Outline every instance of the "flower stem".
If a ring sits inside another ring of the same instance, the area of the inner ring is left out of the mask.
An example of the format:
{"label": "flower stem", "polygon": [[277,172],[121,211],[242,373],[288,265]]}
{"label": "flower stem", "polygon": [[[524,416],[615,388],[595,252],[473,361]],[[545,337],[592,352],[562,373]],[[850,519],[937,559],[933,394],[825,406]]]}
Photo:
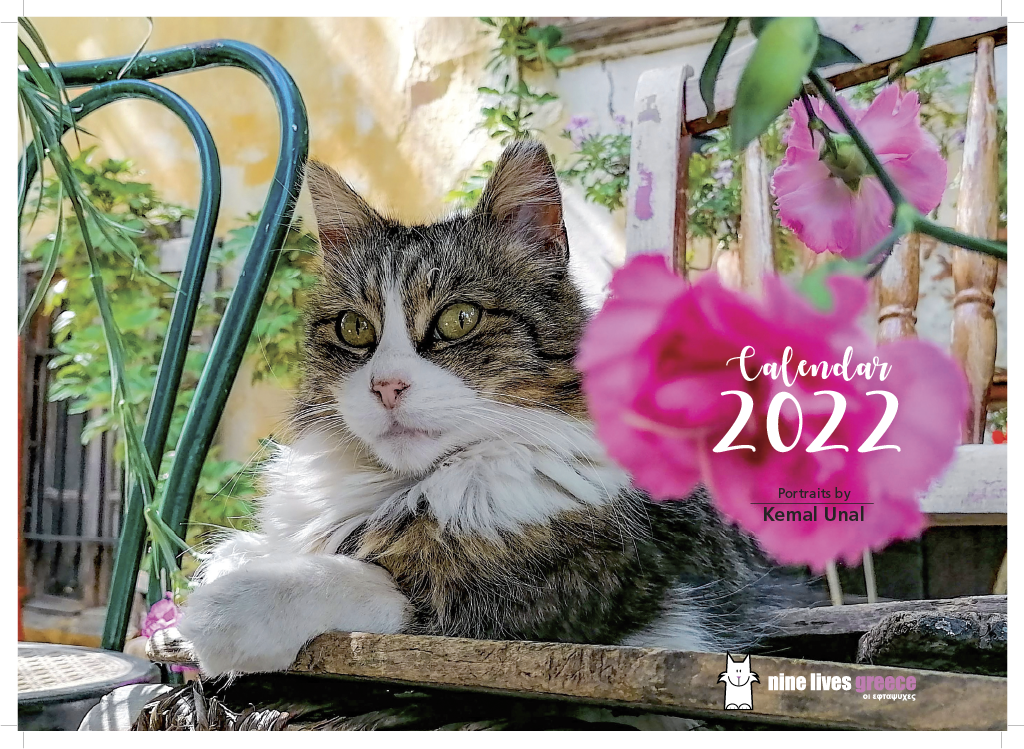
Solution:
{"label": "flower stem", "polygon": [[866,274],[869,278],[877,274],[899,238],[910,231],[926,234],[947,243],[1007,261],[1006,243],[966,235],[955,230],[930,221],[914,209],[905,199],[896,185],[828,85],[818,72],[813,69],[808,72],[808,77],[855,143],[880,181],[894,205],[893,230],[882,242],[861,258],[869,262],[880,256],[882,260]]}
{"label": "flower stem", "polygon": [[895,208],[906,202],[895,183],[885,170],[875,154],[836,97],[827,83],[816,70],[812,69],[807,73],[810,80],[840,121],[847,133],[852,138],[878,178],[886,191]]}
{"label": "flower stem", "polygon": [[831,131],[821,118],[817,114],[814,110],[810,98],[805,90],[801,90],[800,96],[808,117],[808,129],[812,137],[812,145],[813,143],[813,134],[816,130],[822,133],[827,141]]}
{"label": "flower stem", "polygon": [[904,234],[904,227],[898,221],[889,234],[874,247],[858,259],[859,262],[869,263],[871,266],[865,274],[865,278],[869,279],[878,274],[886,261],[890,256],[894,247]]}
{"label": "flower stem", "polygon": [[922,216],[917,216],[914,222],[914,231],[926,234],[946,243],[988,255],[1007,262],[1007,248],[1006,243],[970,236],[933,222]]}

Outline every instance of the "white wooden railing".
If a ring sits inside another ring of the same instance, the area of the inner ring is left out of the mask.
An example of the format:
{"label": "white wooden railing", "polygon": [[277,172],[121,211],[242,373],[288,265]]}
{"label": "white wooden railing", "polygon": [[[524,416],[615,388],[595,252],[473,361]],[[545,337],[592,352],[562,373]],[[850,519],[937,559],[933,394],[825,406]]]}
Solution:
{"label": "white wooden railing", "polygon": [[[997,337],[993,311],[998,262],[991,257],[951,247],[952,271],[955,287],[951,350],[966,372],[971,396],[964,422],[963,444],[952,467],[920,500],[931,525],[1005,525],[1007,509],[1006,445],[983,445],[989,395],[995,368]],[[686,184],[691,134],[709,127],[691,66],[648,70],[639,77],[636,93],[627,212],[627,256],[655,252],[667,255],[678,273],[690,278],[694,270],[687,267]],[[971,37],[955,38],[952,27],[922,57],[930,63],[975,53],[957,207],[956,229],[994,240],[998,225],[998,156],[994,49],[1007,38],[1004,26]],[[756,294],[765,276],[776,271],[769,185],[770,166],[757,140],[743,154],[740,231],[738,246],[720,256],[715,269],[727,284]],[[881,342],[916,336],[916,311],[920,289],[921,241],[913,234],[900,242],[877,278],[877,339]],[[839,88],[883,77],[893,61],[881,59],[829,78]],[[726,60],[715,101],[724,110],[731,105],[743,59]],[[864,557],[870,598],[874,598],[870,555]],[[721,112],[710,126],[725,124]]]}

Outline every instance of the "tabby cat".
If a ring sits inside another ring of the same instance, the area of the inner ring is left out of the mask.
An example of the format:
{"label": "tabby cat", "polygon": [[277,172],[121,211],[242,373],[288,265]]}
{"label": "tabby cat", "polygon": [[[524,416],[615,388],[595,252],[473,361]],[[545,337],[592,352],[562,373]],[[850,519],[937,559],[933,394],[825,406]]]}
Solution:
{"label": "tabby cat", "polygon": [[719,519],[702,489],[683,502],[654,503],[605,454],[589,422],[574,355],[588,315],[569,272],[569,251],[557,178],[545,149],[535,142],[518,142],[505,149],[475,210],[430,225],[408,226],[378,214],[326,165],[311,161],[305,174],[316,211],[323,275],[308,304],[304,381],[294,413],[295,440],[271,461],[253,532],[230,532],[206,555],[180,624],[206,674],[285,670],[307,640],[328,630],[662,646],[705,651],[741,646],[757,636],[766,566],[755,544]]}

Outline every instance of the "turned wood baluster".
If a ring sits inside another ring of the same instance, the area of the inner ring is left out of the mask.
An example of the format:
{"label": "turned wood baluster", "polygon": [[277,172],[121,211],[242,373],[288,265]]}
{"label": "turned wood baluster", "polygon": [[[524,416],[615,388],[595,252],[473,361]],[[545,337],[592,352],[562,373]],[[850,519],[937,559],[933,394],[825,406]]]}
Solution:
{"label": "turned wood baluster", "polygon": [[879,303],[877,341],[883,343],[907,337],[917,337],[916,326],[916,308],[918,303],[920,278],[920,238],[918,234],[911,234],[899,241],[878,275],[877,289]]}
{"label": "turned wood baluster", "polygon": [[764,277],[775,272],[771,198],[769,190],[770,178],[770,168],[759,139],[755,139],[744,151],[741,190],[741,211],[739,241],[741,288],[745,291],[756,295],[760,293]]}
{"label": "turned wood baluster", "polygon": [[[993,311],[998,261],[985,255],[952,246],[952,272],[955,290],[952,330],[952,351],[963,367],[970,387],[970,400],[964,423],[962,439],[964,443],[983,443],[987,414],[987,395],[994,372],[997,334]],[[994,41],[986,37],[979,43],[968,110],[963,156],[960,193],[958,197],[956,227],[961,233],[995,239],[998,227],[998,178],[997,107],[994,76]]]}
{"label": "turned wood baluster", "polygon": [[[877,341],[883,343],[906,337],[917,337],[916,326],[916,309],[919,298],[920,272],[920,236],[915,233],[905,237],[898,242],[877,276],[878,316]],[[898,83],[904,93],[907,89],[905,79],[901,77]]]}
{"label": "turned wood baluster", "polygon": [[[908,337],[917,337],[916,324],[916,309],[919,298],[920,272],[920,235],[914,233],[903,238],[896,244],[877,277],[876,286],[878,298],[878,326],[876,336],[878,343],[885,343]],[[871,552],[866,550],[863,555],[863,565],[868,603],[877,602],[877,589]],[[901,77],[898,84],[904,93],[907,89],[905,79]]]}

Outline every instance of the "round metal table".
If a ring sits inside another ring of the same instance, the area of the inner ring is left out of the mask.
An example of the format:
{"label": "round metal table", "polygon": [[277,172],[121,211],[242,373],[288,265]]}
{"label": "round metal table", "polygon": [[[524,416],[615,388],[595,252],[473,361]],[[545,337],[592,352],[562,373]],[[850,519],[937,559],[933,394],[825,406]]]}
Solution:
{"label": "round metal table", "polygon": [[156,683],[160,681],[160,671],[156,664],[124,653],[69,645],[20,642],[18,646],[18,710],[19,730],[76,730],[85,714],[104,696],[120,686],[138,683]]}

